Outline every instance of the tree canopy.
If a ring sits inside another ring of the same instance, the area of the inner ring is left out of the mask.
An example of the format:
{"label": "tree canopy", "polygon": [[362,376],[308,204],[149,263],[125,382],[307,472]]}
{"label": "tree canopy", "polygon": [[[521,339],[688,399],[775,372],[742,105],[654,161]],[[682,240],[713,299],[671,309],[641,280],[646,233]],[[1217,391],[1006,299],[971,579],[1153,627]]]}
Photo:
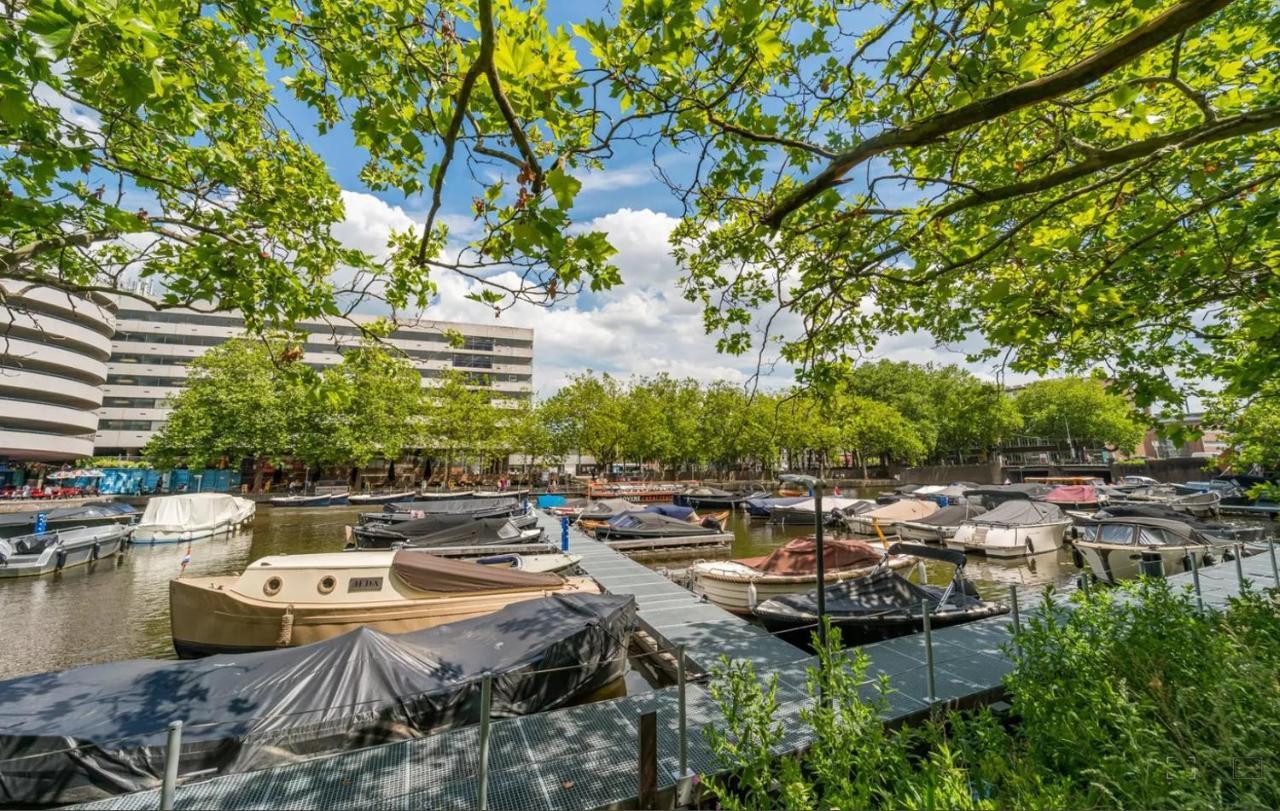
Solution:
{"label": "tree canopy", "polygon": [[1130,403],[1125,397],[1108,390],[1104,381],[1081,378],[1063,378],[1033,382],[1016,392],[1015,403],[1024,421],[1024,432],[1034,436],[1070,442],[1077,448],[1110,446],[1129,453],[1142,441],[1146,426],[1136,416]]}
{"label": "tree canopy", "polygon": [[[74,290],[119,289],[132,273],[161,283],[162,306],[238,307],[255,327],[344,312],[371,295],[398,308],[428,304],[438,272],[462,273],[478,286],[471,296],[500,310],[518,300],[546,305],[581,289],[601,290],[621,281],[607,237],[573,220],[583,176],[604,167],[622,143],[649,147],[684,216],[673,237],[688,296],[705,304],[705,322],[727,353],[780,344],[804,382],[834,388],[849,363],[885,335],[922,331],[1017,371],[1057,374],[1104,370],[1138,405],[1178,402],[1202,380],[1217,378],[1228,396],[1249,397],[1280,372],[1280,167],[1275,129],[1280,122],[1280,17],[1271,0],[1064,0],[817,2],[810,0],[624,0],[605,17],[553,28],[542,0],[347,3],[283,0],[274,4],[0,0],[0,191],[0,274]],[[344,216],[340,190],[290,120],[278,92],[310,111],[321,133],[346,135],[367,158],[360,176],[369,189],[405,195],[427,212],[415,226],[393,235],[384,259],[343,247],[331,230]],[[442,199],[447,182],[470,190],[474,235],[451,234]]]}

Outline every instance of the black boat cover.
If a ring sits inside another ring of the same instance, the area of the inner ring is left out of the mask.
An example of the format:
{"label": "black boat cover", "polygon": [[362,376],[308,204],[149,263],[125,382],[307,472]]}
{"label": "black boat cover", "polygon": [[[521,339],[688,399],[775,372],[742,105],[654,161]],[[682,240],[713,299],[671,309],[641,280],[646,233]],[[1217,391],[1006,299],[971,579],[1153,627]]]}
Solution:
{"label": "black boat cover", "polygon": [[179,774],[210,770],[223,774],[262,769],[310,756],[414,737],[479,721],[482,675],[492,674],[492,714],[497,717],[517,716],[559,707],[620,677],[636,615],[633,596],[572,594],[518,602],[487,616],[402,635],[385,634],[364,627],[324,642],[294,648],[183,661],[132,660],[0,681],[0,804],[23,806],[83,802],[159,786],[164,768],[166,726],[173,720],[184,721]]}
{"label": "black boat cover", "polygon": [[1044,502],[1020,500],[1013,500],[1004,503],[970,521],[977,525],[1012,526],[1024,526],[1051,523],[1065,520],[1065,515],[1057,505]]}
{"label": "black boat cover", "polygon": [[[1109,504],[1094,514],[1093,519],[1097,520],[1109,517],[1155,518],[1180,522],[1207,534],[1234,537],[1240,528],[1232,525],[1205,521],[1162,504]],[[1246,528],[1252,530],[1254,526]]]}
{"label": "black boat cover", "polygon": [[422,513],[423,515],[442,514],[491,514],[495,515],[510,514],[522,509],[522,505],[515,498],[478,498],[436,501],[415,501],[395,502],[385,505],[384,512]]}
{"label": "black boat cover", "polygon": [[597,539],[643,537],[647,538],[662,537],[677,537],[716,534],[721,529],[707,518],[706,523],[697,524],[646,510],[621,514],[610,519],[607,526],[598,528],[595,532]]}
{"label": "black boat cover", "polygon": [[109,520],[128,521],[140,513],[129,504],[113,502],[91,502],[80,505],[59,507],[12,513],[0,515],[0,532],[9,529],[18,529],[23,533],[35,524],[38,514],[45,513],[47,524],[52,527],[55,523],[70,526],[80,522]]}
{"label": "black boat cover", "polygon": [[968,498],[980,498],[996,504],[1013,499],[1028,499],[1040,497],[1048,494],[1053,488],[1048,485],[1040,483],[1017,483],[1005,485],[984,485],[965,490],[964,495]]}
{"label": "black boat cover", "polygon": [[509,544],[519,542],[523,532],[513,525],[508,518],[465,519],[460,522],[440,523],[428,518],[386,525],[370,524],[356,527],[354,531],[358,546],[362,548],[388,548],[397,543],[420,548],[451,546]]}
{"label": "black boat cover", "polygon": [[606,520],[620,514],[628,512],[643,511],[644,506],[622,499],[601,499],[593,502],[582,511],[580,518],[591,520]]}
{"label": "black boat cover", "polygon": [[985,513],[986,509],[980,505],[976,504],[961,504],[944,507],[929,515],[921,518],[911,520],[905,523],[945,527],[958,526],[969,519]]}
{"label": "black boat cover", "polygon": [[[879,568],[866,576],[843,581],[825,589],[825,610],[835,623],[842,617],[868,617],[877,615],[918,616],[921,612],[921,601],[927,599],[935,609],[944,589],[936,586],[920,586],[886,568]],[[771,619],[793,618],[798,622],[812,622],[817,618],[817,589],[810,592],[771,598],[757,606],[756,612]],[[980,605],[984,601],[954,588],[943,611],[961,611]]]}

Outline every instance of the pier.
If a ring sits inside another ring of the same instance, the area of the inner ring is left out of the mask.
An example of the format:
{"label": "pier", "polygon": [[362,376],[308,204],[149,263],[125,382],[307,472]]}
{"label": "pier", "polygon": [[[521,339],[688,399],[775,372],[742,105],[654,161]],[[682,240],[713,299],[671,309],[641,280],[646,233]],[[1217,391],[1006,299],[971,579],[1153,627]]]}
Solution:
{"label": "pier", "polygon": [[[575,809],[634,804],[639,792],[637,756],[641,715],[657,713],[657,788],[667,798],[681,780],[678,687],[667,687],[620,698],[493,722],[487,771],[487,804],[494,809]],[[480,761],[480,728],[471,726],[416,739],[323,757],[265,770],[190,782],[176,788],[175,809],[313,807],[358,809],[384,807],[476,808]],[[761,677],[778,677],[779,721],[785,729],[785,746],[793,752],[808,745],[808,732],[799,714],[810,702],[804,683],[815,658],[697,597],[659,574],[571,528],[568,551],[582,556],[582,568],[608,591],[636,595],[641,628],[666,649],[682,649],[690,670],[707,671],[723,656],[751,661]],[[884,718],[887,723],[908,722],[941,705],[962,707],[1001,697],[1001,679],[1013,667],[1001,647],[1010,640],[1012,619],[1006,616],[933,631],[931,680],[923,634],[861,646],[871,662],[863,688],[868,698],[876,695],[878,677],[885,674],[892,688]],[[1199,570],[1203,603],[1218,606],[1242,590],[1244,578],[1261,587],[1277,585],[1271,556],[1266,553]],[[688,683],[685,689],[687,717],[687,767],[690,773],[714,773],[717,765],[699,730],[717,720],[718,710],[703,684]],[[105,809],[151,809],[159,807],[159,790],[117,797],[81,807]],[[540,516],[543,527],[557,539],[561,529],[555,518]],[[1174,586],[1191,585],[1191,573],[1170,576]],[[1022,605],[1023,617],[1036,608],[1033,604]]]}

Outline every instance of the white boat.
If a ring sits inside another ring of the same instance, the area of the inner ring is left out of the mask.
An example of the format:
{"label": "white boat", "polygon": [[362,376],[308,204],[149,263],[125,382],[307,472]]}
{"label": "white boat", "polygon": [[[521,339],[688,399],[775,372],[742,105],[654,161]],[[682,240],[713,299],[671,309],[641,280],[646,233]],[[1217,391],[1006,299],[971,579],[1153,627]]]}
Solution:
{"label": "white boat", "polygon": [[415,491],[410,490],[393,493],[369,493],[351,494],[348,500],[350,504],[355,505],[392,503],[401,501],[412,500],[416,495]]}
{"label": "white boat", "polygon": [[946,541],[947,548],[981,552],[994,557],[1017,557],[1053,551],[1061,548],[1066,530],[1073,522],[1057,505],[1037,501],[1013,500],[1004,503],[986,513],[960,525],[952,538]]}
{"label": "white boat", "polygon": [[88,563],[118,553],[127,542],[132,527],[118,524],[70,528],[0,540],[0,578],[40,575]]}
{"label": "white boat", "polygon": [[1160,561],[1160,569],[1166,576],[1190,570],[1192,557],[1197,567],[1212,564],[1214,556],[1219,558],[1231,548],[1229,544],[1213,539],[1186,523],[1166,519],[1139,517],[1105,517],[1081,526],[1082,538],[1074,543],[1073,556],[1078,567],[1087,566],[1099,581],[1113,585],[1123,580],[1136,578],[1143,573],[1143,565]]}
{"label": "white boat", "polygon": [[[816,544],[812,538],[801,538],[790,541],[767,556],[723,561],[701,561],[689,567],[690,584],[694,593],[730,612],[743,615],[751,614],[758,603],[784,595],[809,592],[816,587]],[[914,556],[894,555],[885,560],[883,550],[860,541],[829,540],[824,543],[824,582],[829,585],[853,578],[866,576],[883,563],[893,569],[907,568],[917,562]]]}
{"label": "white boat", "polygon": [[182,543],[232,532],[253,520],[256,509],[254,501],[225,494],[211,493],[197,493],[152,498],[148,503],[141,519],[134,529],[133,543],[147,544]]}
{"label": "white boat", "polygon": [[474,559],[475,563],[503,568],[511,568],[529,572],[542,573],[561,573],[570,569],[579,564],[583,556],[561,553],[549,553],[545,554],[510,554],[489,556]]}
{"label": "white boat", "polygon": [[866,535],[877,535],[877,528],[886,535],[895,533],[899,522],[926,518],[939,510],[939,505],[933,501],[910,498],[905,498],[886,505],[880,506],[872,510],[844,517],[845,524],[853,532]]}
{"label": "white boat", "polygon": [[1187,514],[1199,517],[1215,515],[1219,512],[1222,493],[1216,490],[1186,492],[1174,485],[1161,484],[1150,486],[1142,486],[1111,497],[1114,502],[1122,504],[1162,504]]}
{"label": "white boat", "polygon": [[895,525],[900,538],[907,540],[941,543],[953,537],[961,524],[984,513],[985,509],[981,505],[964,503],[944,507],[924,518],[907,521],[900,521]]}
{"label": "white boat", "polygon": [[[770,521],[779,523],[813,525],[815,520],[815,499],[806,499],[792,504],[780,504],[773,506],[769,516]],[[875,502],[865,499],[830,496],[823,496],[822,507],[824,514],[829,516],[833,513],[848,514],[875,508]]]}

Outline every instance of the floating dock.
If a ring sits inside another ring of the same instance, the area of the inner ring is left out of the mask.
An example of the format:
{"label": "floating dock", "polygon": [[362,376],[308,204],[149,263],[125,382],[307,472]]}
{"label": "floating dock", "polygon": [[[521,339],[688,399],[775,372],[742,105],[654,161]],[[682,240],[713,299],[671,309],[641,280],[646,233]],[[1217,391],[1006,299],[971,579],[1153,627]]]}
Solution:
{"label": "floating dock", "polygon": [[613,540],[603,542],[611,549],[621,553],[633,560],[669,560],[679,558],[711,556],[720,556],[728,553],[735,536],[731,533],[718,533],[710,535],[683,536],[666,538]]}
{"label": "floating dock", "polygon": [[[677,688],[668,687],[595,703],[493,722],[488,775],[489,808],[545,811],[635,805],[638,794],[637,741],[641,714],[657,712],[658,789],[668,798],[679,778]],[[261,771],[213,778],[178,786],[176,809],[303,808],[349,809],[417,807],[465,810],[476,807],[480,731],[474,725],[421,738],[313,759]],[[750,661],[762,678],[777,677],[778,722],[784,727],[786,749],[796,751],[808,745],[810,732],[799,713],[812,704],[804,685],[815,658],[709,603],[605,545],[571,528],[569,551],[582,556],[582,568],[610,592],[635,594],[643,630],[664,646],[681,646],[692,669],[707,672],[723,657]],[[883,719],[893,724],[922,717],[939,705],[966,706],[1000,698],[1002,677],[1013,667],[1002,648],[1011,638],[1011,617],[997,617],[933,632],[934,695],[929,694],[924,637],[917,635],[861,646],[870,663],[863,694],[875,697],[881,675],[892,689]],[[1241,575],[1261,587],[1277,585],[1268,553],[1241,559],[1238,575],[1235,561],[1199,570],[1206,605],[1221,605],[1242,590]],[[719,710],[703,685],[686,685],[688,768],[698,774],[716,773],[718,765],[699,730],[719,720]],[[158,790],[116,797],[82,807],[106,809],[157,809]],[[543,527],[559,536],[555,518],[541,516]],[[1191,584],[1190,573],[1169,577],[1176,586]],[[1036,608],[1029,599],[1022,609],[1024,617]]]}

